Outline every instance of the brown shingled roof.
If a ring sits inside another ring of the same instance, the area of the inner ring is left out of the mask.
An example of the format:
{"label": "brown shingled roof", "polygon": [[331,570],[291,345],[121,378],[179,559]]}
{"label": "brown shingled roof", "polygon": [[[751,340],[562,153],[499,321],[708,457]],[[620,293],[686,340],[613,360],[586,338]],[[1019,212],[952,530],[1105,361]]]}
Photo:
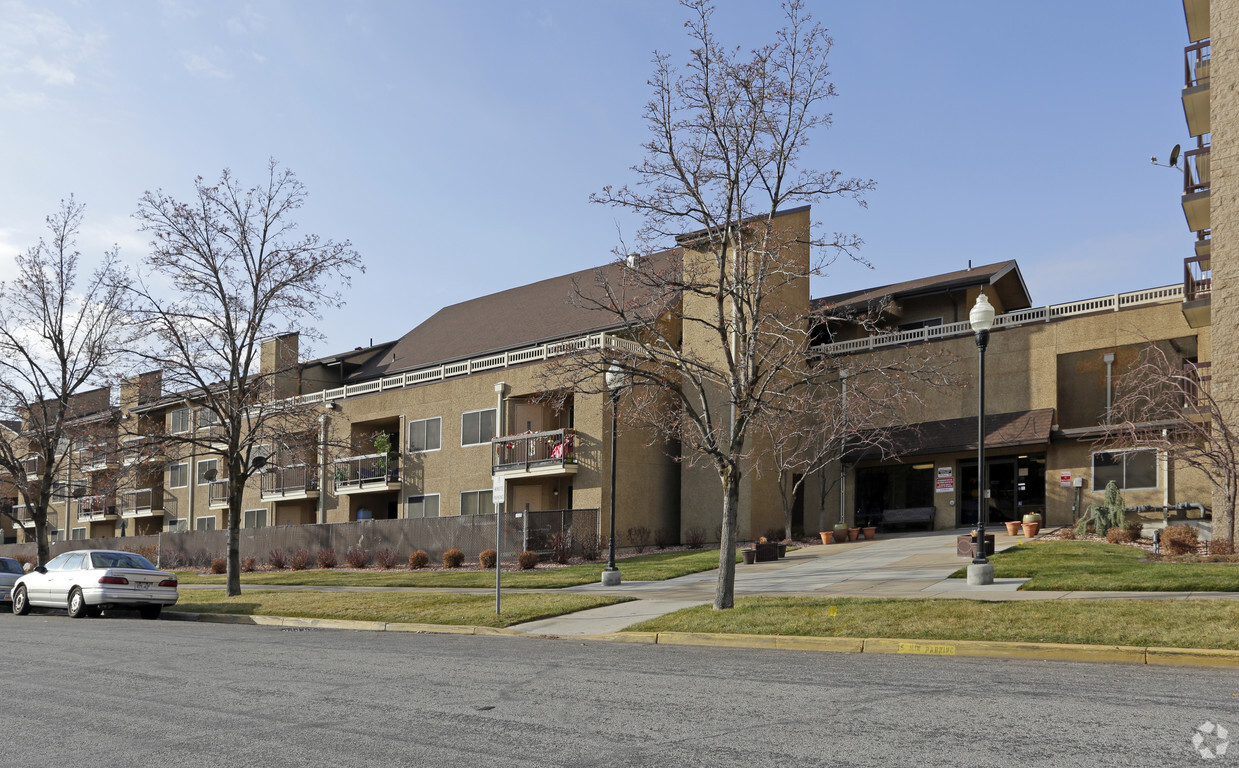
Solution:
{"label": "brown shingled roof", "polygon": [[835,307],[857,309],[876,304],[888,296],[895,300],[915,296],[942,292],[980,285],[994,286],[1002,295],[1002,302],[1005,312],[1031,307],[1031,301],[1017,264],[1013,259],[991,264],[920,278],[913,280],[819,298],[813,301],[813,308]]}
{"label": "brown shingled roof", "polygon": [[[964,417],[899,427],[886,433],[883,440],[889,447],[891,453],[901,456],[968,451],[977,449],[977,417]],[[1054,417],[1054,409],[1037,409],[1026,411],[985,415],[986,448],[997,448],[1048,444]],[[848,460],[862,460],[875,457],[862,454],[850,456]]]}
{"label": "brown shingled roof", "polygon": [[[454,361],[485,356],[493,353],[597,332],[617,327],[615,317],[607,312],[573,303],[575,283],[585,295],[602,295],[595,279],[599,277],[619,286],[620,270],[628,268],[616,263],[547,279],[445,307],[403,336],[387,351],[368,362],[348,377],[351,382]],[[638,261],[638,268],[664,269],[678,263],[679,249],[670,249]],[[648,297],[635,290],[631,303],[637,307]]]}

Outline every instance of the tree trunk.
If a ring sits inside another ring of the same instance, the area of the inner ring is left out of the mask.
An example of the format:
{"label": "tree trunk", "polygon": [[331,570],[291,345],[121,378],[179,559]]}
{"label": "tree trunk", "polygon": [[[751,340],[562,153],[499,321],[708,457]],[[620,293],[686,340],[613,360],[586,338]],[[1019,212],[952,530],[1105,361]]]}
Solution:
{"label": "tree trunk", "polygon": [[241,594],[240,575],[241,571],[239,553],[239,534],[241,518],[242,498],[244,487],[243,482],[230,482],[228,496],[228,544],[226,596],[237,596]]}
{"label": "tree trunk", "polygon": [[718,610],[734,608],[735,553],[736,549],[740,475],[738,468],[729,466],[721,473],[721,477],[724,493],[719,562],[719,572],[713,609]]}
{"label": "tree trunk", "polygon": [[[50,558],[50,549],[47,532],[47,514],[46,509],[41,513],[36,513],[31,516],[34,523],[34,533],[36,542],[37,560],[37,566],[44,566]],[[66,502],[66,512],[68,505]]]}

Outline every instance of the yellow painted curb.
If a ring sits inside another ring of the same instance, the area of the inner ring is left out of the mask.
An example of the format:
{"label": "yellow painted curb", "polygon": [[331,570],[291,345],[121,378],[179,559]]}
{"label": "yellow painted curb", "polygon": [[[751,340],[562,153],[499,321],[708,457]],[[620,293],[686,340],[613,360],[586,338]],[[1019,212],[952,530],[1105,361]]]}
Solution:
{"label": "yellow painted curb", "polygon": [[499,636],[511,636],[532,637],[530,634],[507,628],[502,628],[479,626],[475,626],[472,633],[476,635]]}
{"label": "yellow painted curb", "polygon": [[473,635],[475,627],[470,626],[448,625],[439,625],[419,623],[386,623],[386,631],[437,634],[462,634]]}
{"label": "yellow painted curb", "polygon": [[387,628],[384,622],[349,620],[302,618],[287,617],[283,621],[283,626],[290,627],[299,627],[329,629],[340,629],[370,631],[383,631]]}
{"label": "yellow painted curb", "polygon": [[777,648],[777,640],[776,636],[709,633],[659,632],[655,643],[662,645],[686,645],[716,647],[754,648]]}
{"label": "yellow painted curb", "polygon": [[864,653],[876,653],[923,655],[954,655],[976,657],[1014,658],[1145,664],[1145,649],[1137,647],[1084,645],[1049,643],[1023,643],[991,641],[893,639],[868,638],[864,640]]}
{"label": "yellow painted curb", "polygon": [[1239,651],[1214,649],[1190,649],[1150,647],[1146,649],[1146,662],[1151,665],[1183,665],[1232,667],[1239,666]]}
{"label": "yellow painted curb", "polygon": [[556,636],[561,639],[584,640],[644,644],[656,644],[658,633],[648,632],[617,632],[612,633],[589,635],[562,635]]}
{"label": "yellow painted curb", "polygon": [[775,636],[776,648],[782,650],[842,652],[846,653],[862,653],[864,640],[858,638],[832,637],[782,636]]}

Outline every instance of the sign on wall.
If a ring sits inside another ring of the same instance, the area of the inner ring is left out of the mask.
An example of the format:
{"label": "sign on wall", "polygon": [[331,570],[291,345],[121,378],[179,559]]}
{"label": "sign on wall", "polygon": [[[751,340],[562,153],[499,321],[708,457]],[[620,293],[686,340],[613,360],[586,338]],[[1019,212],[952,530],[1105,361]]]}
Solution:
{"label": "sign on wall", "polygon": [[938,493],[952,492],[955,490],[954,477],[940,477],[936,479],[935,491]]}
{"label": "sign on wall", "polygon": [[1072,487],[1072,473],[1069,471],[1060,471],[1059,476],[1060,487]]}

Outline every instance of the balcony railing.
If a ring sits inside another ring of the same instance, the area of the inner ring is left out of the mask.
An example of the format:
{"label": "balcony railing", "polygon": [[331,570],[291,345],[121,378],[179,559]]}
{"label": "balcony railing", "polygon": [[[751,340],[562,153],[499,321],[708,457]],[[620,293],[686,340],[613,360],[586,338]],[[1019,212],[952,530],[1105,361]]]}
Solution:
{"label": "balcony railing", "polygon": [[317,467],[312,467],[304,465],[297,465],[269,470],[261,475],[261,494],[265,497],[275,497],[302,494],[319,491],[319,475]]}
{"label": "balcony railing", "polygon": [[75,505],[77,519],[84,521],[115,514],[115,508],[110,503],[112,498],[103,494],[93,496],[84,496],[76,500]]}
{"label": "balcony railing", "polygon": [[1201,405],[1202,401],[1206,400],[1211,391],[1211,362],[1185,362],[1183,368],[1185,378],[1189,379],[1185,387],[1187,391],[1186,395],[1187,405],[1195,407]]}
{"label": "balcony railing", "polygon": [[121,451],[122,463],[126,466],[150,461],[155,459],[158,442],[154,436],[148,435],[133,435],[121,439]]}
{"label": "balcony railing", "polygon": [[396,483],[400,481],[399,456],[390,454],[372,454],[335,460],[333,468],[334,489],[339,490],[354,490],[374,485],[385,485],[389,483]]}
{"label": "balcony railing", "polygon": [[1184,167],[1184,195],[1208,191],[1210,187],[1210,145],[1203,145],[1188,150],[1183,153]]}
{"label": "balcony railing", "polygon": [[229,479],[223,479],[208,482],[208,502],[209,506],[214,507],[226,506],[228,503],[229,483]]}
{"label": "balcony railing", "polygon": [[109,453],[105,446],[91,446],[78,451],[78,463],[82,471],[87,472],[102,470],[107,468],[109,463]]}
{"label": "balcony railing", "polygon": [[175,516],[177,498],[172,494],[167,493],[161,488],[146,488],[126,491],[120,493],[120,509],[122,517],[132,517],[152,515],[167,512],[171,512]]}
{"label": "balcony railing", "polygon": [[1205,40],[1185,47],[1185,87],[1189,88],[1208,83],[1210,78],[1211,46],[1211,40]]}
{"label": "balcony railing", "polygon": [[[19,523],[22,527],[29,528],[33,527],[34,523],[33,517],[27,505],[14,505],[14,511],[18,517]],[[58,528],[57,522],[58,517],[56,512],[49,509],[46,518],[46,524],[49,530],[53,530]]]}
{"label": "balcony railing", "polygon": [[1184,301],[1192,301],[1207,297],[1211,294],[1211,256],[1192,256],[1184,259]]}
{"label": "balcony railing", "polygon": [[492,471],[497,472],[549,467],[562,467],[576,464],[575,450],[576,438],[575,430],[567,429],[556,430],[495,438],[492,441]]}
{"label": "balcony railing", "polygon": [[39,474],[41,467],[41,461],[39,457],[35,456],[21,461],[20,463],[28,479]]}

